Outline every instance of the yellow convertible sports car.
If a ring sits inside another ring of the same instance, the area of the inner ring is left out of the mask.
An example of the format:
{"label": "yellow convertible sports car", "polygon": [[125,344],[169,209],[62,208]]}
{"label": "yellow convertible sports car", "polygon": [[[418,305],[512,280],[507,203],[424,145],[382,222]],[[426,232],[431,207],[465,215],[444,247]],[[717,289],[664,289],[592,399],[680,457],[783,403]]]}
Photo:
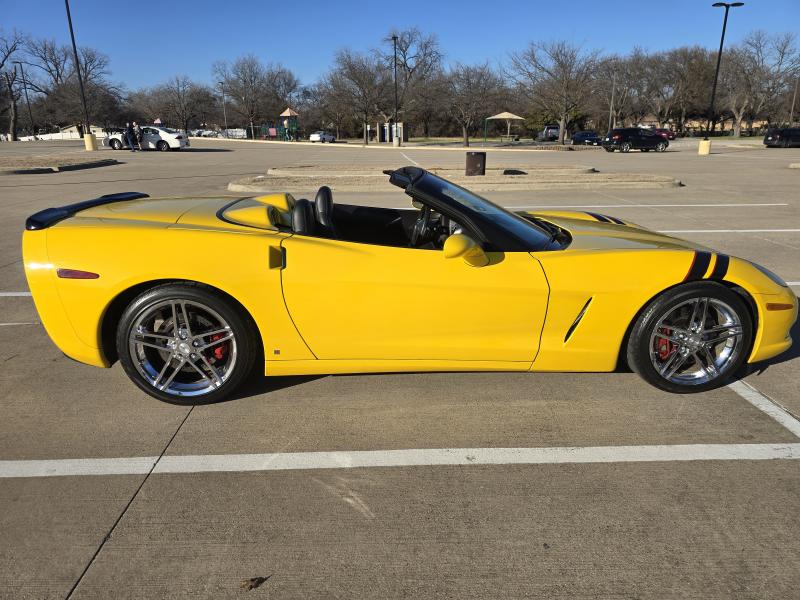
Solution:
{"label": "yellow convertible sports car", "polygon": [[789,331],[797,316],[797,298],[777,275],[758,265],[639,227],[617,218],[588,212],[512,212],[422,169],[407,167],[385,173],[412,198],[413,210],[334,204],[330,188],[322,187],[313,202],[282,193],[241,199],[152,199],[141,193],[116,194],[36,213],[27,219],[23,248],[25,272],[43,325],[57,346],[70,358],[104,368],[119,360],[134,384],[162,401],[184,404],[214,402],[233,392],[257,366],[267,375],[288,375],[408,371],[612,371],[627,364],[653,386],[676,393],[702,391],[722,385],[748,364],[773,357],[791,347]]}

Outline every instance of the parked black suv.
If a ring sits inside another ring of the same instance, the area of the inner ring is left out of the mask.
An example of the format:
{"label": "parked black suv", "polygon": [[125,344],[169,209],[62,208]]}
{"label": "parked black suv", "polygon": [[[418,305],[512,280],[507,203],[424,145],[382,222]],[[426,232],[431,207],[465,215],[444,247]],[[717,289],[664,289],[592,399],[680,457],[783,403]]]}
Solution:
{"label": "parked black suv", "polygon": [[623,152],[628,152],[632,149],[638,149],[644,152],[652,150],[660,152],[665,151],[669,144],[667,140],[653,131],[648,129],[636,128],[622,128],[612,130],[603,138],[602,143],[603,148],[608,152],[612,152],[616,150]]}
{"label": "parked black suv", "polygon": [[780,129],[769,129],[766,134],[763,141],[764,145],[771,147],[783,147],[800,146],[800,128],[782,128]]}

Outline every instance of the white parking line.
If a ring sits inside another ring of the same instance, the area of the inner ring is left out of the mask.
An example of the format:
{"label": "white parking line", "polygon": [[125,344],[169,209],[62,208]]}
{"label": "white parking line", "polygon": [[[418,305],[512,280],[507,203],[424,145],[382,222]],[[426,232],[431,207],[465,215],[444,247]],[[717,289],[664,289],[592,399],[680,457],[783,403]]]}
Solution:
{"label": "white parking line", "polygon": [[776,402],[743,380],[731,383],[727,386],[741,397],[766,414],[787,429],[800,439],[800,421]]}
{"label": "white parking line", "polygon": [[549,209],[564,208],[623,208],[678,207],[687,208],[710,207],[756,207],[779,206],[788,206],[788,203],[722,203],[720,204],[603,204],[581,205],[569,205],[565,204],[559,205],[507,205],[508,208],[545,208]]}
{"label": "white parking line", "polygon": [[29,297],[32,295],[31,292],[0,292],[0,297]]}
{"label": "white parking line", "polygon": [[800,229],[725,229],[723,230],[660,230],[659,233],[754,233],[777,232],[782,232],[789,233],[800,232]]}
{"label": "white parking line", "polygon": [[408,156],[405,153],[401,152],[401,155],[416,166],[419,166],[419,163],[412,159]]}
{"label": "white parking line", "polygon": [[35,325],[39,325],[42,323],[38,322],[10,322],[8,323],[0,323],[0,327],[7,326],[18,326]]}
{"label": "white parking line", "polygon": [[437,466],[610,463],[764,460],[800,459],[800,443],[775,444],[705,444],[636,446],[509,448],[408,449],[404,450],[311,452],[259,454],[204,455],[165,456],[160,460],[156,457],[142,457],[99,459],[28,460],[0,461],[0,478],[102,475],[145,475],[157,460],[153,474],[266,471]]}

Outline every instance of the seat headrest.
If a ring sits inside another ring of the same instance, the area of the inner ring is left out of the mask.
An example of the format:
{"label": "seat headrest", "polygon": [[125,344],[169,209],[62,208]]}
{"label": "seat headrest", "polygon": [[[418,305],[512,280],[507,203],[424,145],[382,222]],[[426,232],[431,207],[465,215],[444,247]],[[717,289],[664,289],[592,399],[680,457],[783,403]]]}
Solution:
{"label": "seat headrest", "polygon": [[292,210],[292,230],[296,233],[302,235],[314,235],[316,228],[316,223],[314,207],[311,202],[306,199],[297,200]]}
{"label": "seat headrest", "polygon": [[318,222],[323,226],[330,229],[333,225],[332,221],[333,205],[332,190],[327,186],[321,186],[318,191],[315,198],[315,209]]}

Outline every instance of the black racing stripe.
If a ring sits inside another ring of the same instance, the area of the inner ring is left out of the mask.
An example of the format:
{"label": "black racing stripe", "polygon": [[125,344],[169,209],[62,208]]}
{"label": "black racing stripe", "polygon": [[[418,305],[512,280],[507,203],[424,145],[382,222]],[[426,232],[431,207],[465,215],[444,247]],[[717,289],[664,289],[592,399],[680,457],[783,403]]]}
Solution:
{"label": "black racing stripe", "polygon": [[624,225],[625,224],[624,221],[621,220],[615,217],[611,216],[603,215],[607,218],[616,224]]}
{"label": "black racing stripe", "polygon": [[608,223],[612,221],[608,218],[602,215],[596,213],[588,212],[588,211],[584,214],[587,214],[599,221]]}
{"label": "black racing stripe", "polygon": [[702,279],[710,263],[711,257],[711,253],[703,251],[696,251],[694,257],[692,264],[684,280],[685,281],[693,281]]}
{"label": "black racing stripe", "polygon": [[718,254],[716,260],[714,268],[708,279],[717,280],[723,280],[727,272],[729,265],[729,257],[724,254]]}

